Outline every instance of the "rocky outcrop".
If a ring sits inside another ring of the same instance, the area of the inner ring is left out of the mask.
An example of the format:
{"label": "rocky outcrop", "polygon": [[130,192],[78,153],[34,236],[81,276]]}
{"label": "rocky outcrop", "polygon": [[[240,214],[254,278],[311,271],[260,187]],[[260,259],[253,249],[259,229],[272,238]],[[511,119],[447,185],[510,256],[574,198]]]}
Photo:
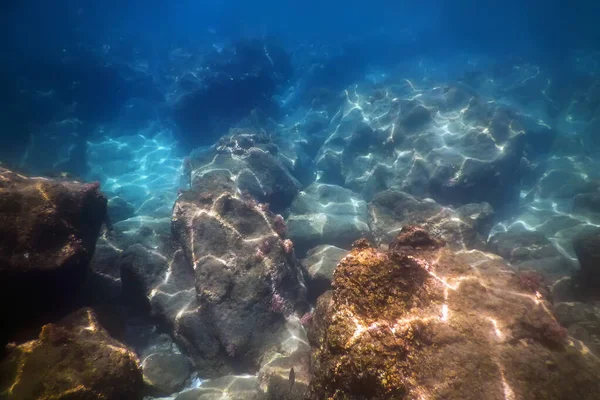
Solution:
{"label": "rocky outcrop", "polygon": [[485,242],[493,221],[494,211],[488,203],[470,204],[454,209],[440,205],[431,199],[419,199],[406,193],[392,190],[386,190],[375,195],[368,207],[369,226],[376,241],[380,244],[387,244],[396,236],[403,226],[413,224],[421,226],[435,236],[444,240],[454,249],[459,249],[483,248]]}
{"label": "rocky outcrop", "polygon": [[331,245],[343,248],[349,248],[352,243],[362,237],[370,236],[369,227],[367,223],[367,204],[351,191],[338,186],[318,183],[313,183],[297,195],[290,207],[290,214],[286,221],[289,236],[294,241],[298,254],[305,254],[308,249],[321,245]]}
{"label": "rocky outcrop", "polygon": [[286,227],[282,217],[271,212],[269,206],[256,200],[254,194],[262,200],[271,196],[280,200],[296,190],[297,183],[273,154],[261,148],[261,137],[250,135],[235,135],[222,139],[206,163],[201,162],[207,154],[199,155],[189,160],[192,190],[181,192],[174,206],[171,229],[177,250],[171,253],[134,243],[122,253],[119,261],[124,294],[129,303],[148,311],[164,323],[191,359],[195,368],[204,376],[212,377],[231,372],[258,372],[264,352],[273,347],[280,347],[281,334],[286,331],[284,318],[305,311],[306,290],[304,272],[294,253],[294,243],[285,237]]}
{"label": "rocky outcrop", "polygon": [[71,400],[107,399],[122,400],[143,399],[143,380],[137,357],[121,343],[111,338],[98,322],[93,312],[89,309],[82,309],[55,324],[48,324],[43,327],[38,339],[18,345],[9,345],[9,355],[0,364],[0,397],[9,400],[40,400],[44,399]]}
{"label": "rocky outcrop", "polygon": [[599,360],[559,324],[549,310],[550,304],[541,294],[530,287],[521,288],[518,277],[508,272],[509,268],[499,257],[477,251],[454,252],[420,228],[408,227],[401,230],[385,254],[377,250],[364,240],[358,241],[351,253],[342,260],[334,275],[333,290],[319,299],[314,319],[314,328],[310,337],[316,348],[313,361],[315,374],[311,384],[311,398],[414,398],[423,397],[457,399],[505,398],[542,398],[553,399],[570,398],[593,399],[600,388]]}
{"label": "rocky outcrop", "polygon": [[[278,218],[253,200],[244,200],[229,192],[205,194],[188,192],[180,196],[174,208],[173,221],[173,233],[182,246],[188,270],[194,277],[195,284],[193,288],[194,300],[187,308],[179,310],[177,320],[178,334],[186,339],[195,358],[201,358],[210,349],[212,356],[206,356],[214,362],[237,364],[237,368],[252,368],[264,347],[269,345],[270,333],[282,325],[284,315],[289,315],[305,300],[306,292],[302,270],[294,255],[292,241],[281,237],[276,230]],[[199,340],[198,334],[211,340]]]}
{"label": "rocky outcrop", "polygon": [[[5,323],[6,328],[13,328],[24,320],[35,320],[36,315],[53,310],[71,296],[84,282],[106,212],[106,198],[100,193],[98,184],[90,184],[41,178],[29,178],[0,167],[0,317]],[[10,329],[2,329],[5,334]]]}
{"label": "rocky outcrop", "polygon": [[504,211],[515,205],[519,194],[520,178],[523,174],[521,163],[527,136],[534,132],[523,116],[494,103],[485,101],[463,87],[441,86],[430,89],[416,89],[409,81],[378,89],[364,84],[345,91],[346,102],[331,120],[331,134],[325,141],[316,159],[319,181],[343,186],[363,195],[363,199],[370,200],[377,193],[388,188],[399,190],[421,197],[430,197],[442,203],[458,206],[470,203],[488,202],[496,209]]}

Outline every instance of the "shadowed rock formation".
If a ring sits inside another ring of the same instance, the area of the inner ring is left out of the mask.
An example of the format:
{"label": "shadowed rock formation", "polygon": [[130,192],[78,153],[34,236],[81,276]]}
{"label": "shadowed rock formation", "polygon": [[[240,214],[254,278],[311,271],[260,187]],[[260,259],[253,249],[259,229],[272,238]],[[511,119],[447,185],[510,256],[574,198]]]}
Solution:
{"label": "shadowed rock formation", "polygon": [[99,324],[93,312],[89,309],[82,309],[55,324],[48,324],[43,327],[38,339],[18,345],[9,345],[9,356],[0,363],[0,398],[11,400],[88,400],[93,399],[132,400],[143,399],[143,380],[137,357],[121,343],[113,339]]}
{"label": "shadowed rock formation", "polygon": [[0,167],[0,318],[3,322],[2,334],[9,334],[9,330],[24,321],[35,321],[37,316],[54,310],[65,302],[84,282],[106,211],[106,198],[100,193],[98,184],[89,184],[41,178],[29,178]]}

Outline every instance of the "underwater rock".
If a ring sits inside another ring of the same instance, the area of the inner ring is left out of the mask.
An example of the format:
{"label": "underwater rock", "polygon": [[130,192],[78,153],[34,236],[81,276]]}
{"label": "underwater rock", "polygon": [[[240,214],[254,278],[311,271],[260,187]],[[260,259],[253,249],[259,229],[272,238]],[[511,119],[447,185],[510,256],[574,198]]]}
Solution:
{"label": "underwater rock", "polygon": [[471,203],[486,202],[499,211],[513,207],[519,199],[520,178],[522,174],[519,162],[524,153],[525,133],[517,128],[521,116],[473,96],[442,87],[420,88],[416,97],[414,85],[407,81],[401,84],[385,86],[375,98],[369,94],[374,88],[363,85],[345,91],[346,102],[330,122],[331,135],[326,139],[315,160],[319,182],[340,185],[359,193],[369,202],[377,192],[392,188],[421,197],[430,197],[442,203],[459,206]]}
{"label": "underwater rock", "polygon": [[29,178],[0,167],[0,317],[5,323],[4,335],[24,321],[35,321],[37,315],[56,309],[78,289],[85,280],[89,264],[93,256],[97,239],[106,213],[106,198],[100,193],[98,183],[89,184],[40,178]]}
{"label": "underwater rock", "polygon": [[310,337],[315,349],[313,356],[314,377],[310,384],[311,398],[437,398],[460,399],[502,398],[541,398],[554,399],[569,398],[594,399],[600,388],[600,361],[567,333],[550,312],[548,301],[537,293],[521,289],[516,276],[506,272],[510,269],[500,257],[478,251],[454,252],[419,228],[410,227],[402,229],[387,253],[379,252],[363,239],[355,244],[353,250],[341,262],[334,275],[333,290],[319,299],[314,319],[314,330]]}
{"label": "underwater rock", "polygon": [[577,285],[577,281],[570,276],[566,276],[560,279],[559,279],[552,284],[551,288],[551,295],[553,303],[556,304],[562,302],[577,301],[579,292]]}
{"label": "underwater rock", "polygon": [[[186,167],[190,174],[191,189],[201,193],[223,190],[243,193],[251,196],[260,202],[268,203],[271,210],[279,212],[289,206],[300,189],[300,183],[290,172],[285,163],[279,160],[279,149],[267,135],[251,130],[232,130],[231,134],[220,139],[214,147],[205,152],[192,154],[188,160]],[[210,184],[209,188],[201,186]]]}
{"label": "underwater rock", "polygon": [[430,185],[432,195],[437,201],[459,205],[475,202],[487,202],[496,210],[506,210],[515,205],[519,197],[520,179],[523,172],[520,168],[520,162],[524,148],[524,134],[516,133],[499,147],[490,136],[476,131],[469,131],[456,145],[457,149],[462,149],[464,154],[473,154],[477,152],[486,157],[478,158],[468,156],[459,164],[451,162],[453,156],[446,154],[439,154],[441,162],[432,174]]}
{"label": "underwater rock", "polygon": [[124,298],[133,304],[142,301],[142,303],[136,306],[143,307],[149,305],[146,297],[150,290],[161,282],[168,267],[168,259],[159,253],[150,250],[139,244],[136,244],[129,247],[121,256],[119,260],[119,265]]}
{"label": "underwater rock", "polygon": [[541,231],[532,231],[524,229],[520,230],[515,228],[507,231],[494,234],[489,240],[487,248],[490,251],[501,256],[519,270],[524,270],[531,269],[551,275],[559,276],[563,276],[570,273],[574,267],[573,263],[563,255]]}
{"label": "underwater rock", "polygon": [[135,244],[140,244],[148,249],[155,250],[165,257],[171,256],[178,247],[172,237],[170,226],[170,218],[156,218],[140,215],[115,223],[112,230],[109,234],[105,235],[106,243],[113,246],[117,249],[122,251]]}
{"label": "underwater rock", "polygon": [[[258,358],[265,347],[271,346],[272,334],[283,324],[284,316],[292,314],[298,305],[305,301],[306,293],[303,271],[294,254],[292,242],[280,236],[277,227],[281,218],[274,215],[251,198],[244,199],[230,192],[200,194],[190,191],[182,194],[176,202],[173,213],[173,234],[181,245],[190,269],[195,277],[195,301],[177,312],[176,334],[182,336],[189,345],[192,358],[199,363],[208,362],[217,364],[211,374],[228,365],[244,371],[257,365]],[[193,337],[186,337],[197,328],[202,328],[201,335],[215,338],[209,341],[203,341]]]}
{"label": "underwater rock", "polygon": [[261,383],[261,388],[265,393],[265,399],[279,400],[306,399],[308,392],[311,375],[310,366],[311,352],[307,345],[308,350],[297,352],[291,356],[285,357],[274,357],[265,365],[261,369],[258,375],[259,380]]}
{"label": "underwater rock", "polygon": [[326,291],[330,289],[334,271],[340,261],[349,251],[330,245],[321,245],[309,250],[306,257],[300,261],[310,276],[309,287],[309,299],[315,299]]}
{"label": "underwater rock", "polygon": [[318,183],[314,183],[299,192],[290,207],[290,214],[286,221],[289,237],[294,241],[298,254],[305,254],[308,249],[320,245],[328,244],[348,249],[352,243],[362,237],[369,236],[369,228],[367,224],[367,206],[365,201],[361,200],[359,196],[347,189],[333,185]]}
{"label": "underwater rock", "polygon": [[123,250],[114,245],[110,232],[104,232],[99,238],[96,244],[96,248],[92,259],[90,265],[91,270],[111,278],[112,279],[120,284],[120,274],[119,259],[123,251]]}
{"label": "underwater rock", "polygon": [[468,204],[455,210],[449,207],[441,206],[431,199],[420,199],[403,192],[391,190],[387,190],[377,194],[369,204],[369,227],[378,244],[385,244],[392,240],[405,225],[416,224],[429,230],[431,234],[446,241],[453,249],[478,248],[483,248],[494,212],[488,203]]}
{"label": "underwater rock", "polygon": [[594,302],[584,303],[582,302],[562,302],[555,305],[554,309],[559,322],[568,329],[569,334],[585,343],[596,356],[600,356],[600,302]]}
{"label": "underwater rock", "polygon": [[142,365],[143,377],[146,384],[149,385],[152,391],[160,395],[168,395],[181,390],[191,374],[190,364],[187,358],[181,354],[162,352],[158,352],[148,356],[143,360]]}
{"label": "underwater rock", "polygon": [[111,223],[115,224],[114,223],[125,220],[135,215],[135,207],[130,203],[120,197],[112,197],[108,202],[108,214]]}
{"label": "underwater rock", "polygon": [[195,175],[194,186],[198,191],[186,191],[181,193],[174,207],[171,227],[174,239],[180,249],[171,254],[138,245],[131,246],[123,254],[120,261],[124,295],[160,320],[190,357],[196,370],[209,378],[226,373],[258,371],[263,351],[278,345],[279,330],[284,328],[284,316],[288,316],[305,303],[306,291],[302,267],[295,257],[292,241],[285,239],[285,225],[282,217],[271,213],[267,205],[259,203],[249,195],[241,196],[236,183],[226,171],[219,170]]}
{"label": "underwater rock", "polygon": [[574,249],[580,264],[580,278],[582,286],[589,289],[596,289],[600,288],[600,229],[589,232],[585,232],[579,235],[574,239],[573,244]]}
{"label": "underwater rock", "polygon": [[104,399],[127,400],[142,399],[144,386],[141,372],[136,355],[121,343],[110,337],[99,323],[91,309],[82,309],[56,323],[44,325],[38,339],[18,345],[9,345],[9,355],[0,364],[0,397],[12,400],[68,399],[73,400]]}

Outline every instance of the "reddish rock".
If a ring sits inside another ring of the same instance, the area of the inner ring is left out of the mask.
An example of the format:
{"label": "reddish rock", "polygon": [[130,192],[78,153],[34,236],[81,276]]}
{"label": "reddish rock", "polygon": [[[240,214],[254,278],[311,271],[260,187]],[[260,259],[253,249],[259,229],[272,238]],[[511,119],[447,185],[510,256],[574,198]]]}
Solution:
{"label": "reddish rock", "polygon": [[313,321],[313,328],[309,337],[316,348],[313,354],[313,368],[315,372],[310,389],[312,399],[417,399],[421,398],[468,399],[595,399],[600,389],[600,361],[558,323],[550,311],[550,304],[542,295],[521,288],[519,279],[500,257],[478,251],[452,251],[417,228],[407,228],[402,230],[388,252],[381,252],[361,241],[339,264],[334,274],[333,289],[319,299]]}

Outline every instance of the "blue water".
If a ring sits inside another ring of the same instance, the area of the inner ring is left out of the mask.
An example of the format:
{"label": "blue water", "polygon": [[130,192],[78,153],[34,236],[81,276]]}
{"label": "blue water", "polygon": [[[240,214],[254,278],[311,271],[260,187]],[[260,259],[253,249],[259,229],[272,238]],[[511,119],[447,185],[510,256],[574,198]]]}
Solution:
{"label": "blue water", "polygon": [[[581,231],[600,227],[600,209],[574,208],[572,198],[598,190],[600,176],[600,2],[580,0],[482,1],[469,0],[359,1],[109,0],[8,1],[0,6],[0,163],[25,174],[98,181],[110,201],[125,201],[134,212],[116,225],[126,233],[146,224],[169,220],[176,197],[191,186],[187,163],[191,155],[202,159],[231,128],[261,130],[279,142],[281,158],[303,189],[315,182],[351,189],[359,199],[368,202],[379,192],[391,187],[453,207],[486,200],[497,212],[487,238],[500,233],[534,231],[543,234],[566,261],[544,272],[555,278],[572,274],[578,263],[570,241]],[[498,109],[524,125],[508,125],[511,132],[527,131],[523,152],[509,163],[522,166],[512,183],[497,193],[495,184],[475,183],[473,189],[453,190],[468,173],[455,169],[441,176],[419,175],[420,162],[430,169],[447,162],[458,167],[466,161],[500,158],[512,151],[501,138],[489,134],[496,127],[480,125],[483,119],[473,115],[473,99],[487,105],[490,119]],[[399,146],[392,150],[382,144],[391,142],[398,127],[398,104],[422,104],[432,112],[431,125],[416,132],[423,137],[410,148]],[[468,93],[457,108],[445,105],[448,88],[458,88]],[[346,152],[357,150],[335,170],[327,157]],[[287,218],[291,202],[272,203]],[[470,143],[470,131],[482,132],[489,138]]]}

